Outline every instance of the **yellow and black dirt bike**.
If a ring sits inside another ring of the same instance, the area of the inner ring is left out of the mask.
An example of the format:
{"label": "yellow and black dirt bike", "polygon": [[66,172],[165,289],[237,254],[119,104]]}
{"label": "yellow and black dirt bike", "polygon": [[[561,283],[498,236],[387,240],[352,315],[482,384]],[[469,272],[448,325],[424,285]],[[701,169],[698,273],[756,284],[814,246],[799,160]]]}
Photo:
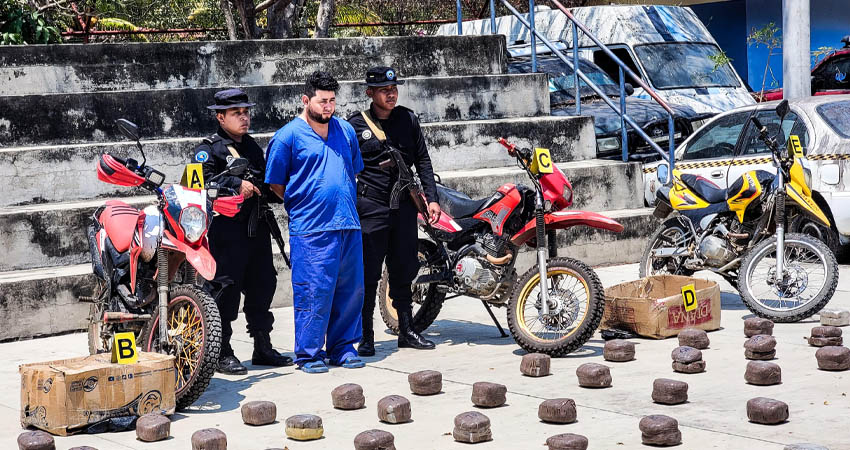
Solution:
{"label": "yellow and black dirt bike", "polygon": [[[664,273],[690,275],[699,270],[709,270],[719,274],[738,287],[742,300],[754,314],[778,322],[795,322],[811,316],[821,310],[833,296],[837,285],[839,272],[835,256],[826,244],[815,238],[804,234],[786,233],[788,219],[802,213],[829,228],[829,220],[813,199],[811,193],[811,174],[797,136],[789,136],[787,151],[781,150],[775,136],[768,136],[767,129],[754,117],[750,118],[760,132],[760,137],[771,150],[776,174],[759,170],[749,171],[733,182],[728,189],[721,189],[704,178],[674,170],[670,182],[658,190],[655,216],[664,220],[651,236],[641,261],[640,277]],[[658,171],[659,182],[668,181],[668,165],[661,164]],[[788,112],[787,100],[775,108],[781,120]]]}

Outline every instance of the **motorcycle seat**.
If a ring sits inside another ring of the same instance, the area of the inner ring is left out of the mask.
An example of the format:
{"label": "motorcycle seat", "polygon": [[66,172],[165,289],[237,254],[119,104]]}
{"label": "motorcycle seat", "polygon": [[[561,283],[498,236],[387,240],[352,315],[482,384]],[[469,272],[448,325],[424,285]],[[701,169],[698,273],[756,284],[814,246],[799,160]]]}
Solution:
{"label": "motorcycle seat", "polygon": [[691,174],[683,174],[681,177],[682,182],[689,188],[706,201],[711,204],[721,203],[726,201],[727,197],[727,190],[723,189],[704,177]]}
{"label": "motorcycle seat", "polygon": [[487,198],[477,200],[473,200],[464,193],[451,189],[440,184],[436,184],[439,197],[439,203],[441,208],[454,218],[459,218],[471,216],[478,212],[485,206],[489,199]]}
{"label": "motorcycle seat", "polygon": [[116,251],[120,252],[124,252],[128,250],[132,241],[133,235],[137,227],[138,218],[141,213],[139,210],[123,202],[116,200],[111,200],[106,202],[106,206],[99,217],[101,223],[105,229],[107,234],[111,240]]}

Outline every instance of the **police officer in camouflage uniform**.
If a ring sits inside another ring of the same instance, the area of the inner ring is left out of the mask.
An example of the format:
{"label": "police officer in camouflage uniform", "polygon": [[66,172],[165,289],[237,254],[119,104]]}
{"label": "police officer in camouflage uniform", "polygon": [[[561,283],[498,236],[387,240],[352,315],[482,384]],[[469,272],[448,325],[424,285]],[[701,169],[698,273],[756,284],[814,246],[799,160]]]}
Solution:
{"label": "police officer in camouflage uniform", "polygon": [[205,286],[218,305],[222,322],[222,345],[218,371],[225,374],[247,374],[247,369],[236,357],[230,343],[232,332],[231,322],[237,318],[241,296],[245,296],[243,311],[246,317],[248,332],[254,340],[253,365],[284,366],[293,365],[292,359],[277,352],[271,344],[270,335],[274,318],[270,308],[276,287],[276,271],[273,264],[270,232],[265,220],[259,217],[261,202],[281,203],[265,184],[259,184],[264,180],[266,164],[263,151],[248,133],[250,126],[250,107],[254,106],[243,91],[235,88],[215,93],[215,104],[207,108],[214,111],[219,125],[217,133],[207,138],[194,150],[194,161],[202,163],[205,181],[224,171],[229,157],[240,157],[249,160],[248,172],[257,184],[239,177],[226,175],[217,180],[221,187],[232,190],[234,194],[242,194],[245,200],[238,215],[231,218],[220,215],[214,218],[209,230],[210,250],[217,264],[216,277]]}

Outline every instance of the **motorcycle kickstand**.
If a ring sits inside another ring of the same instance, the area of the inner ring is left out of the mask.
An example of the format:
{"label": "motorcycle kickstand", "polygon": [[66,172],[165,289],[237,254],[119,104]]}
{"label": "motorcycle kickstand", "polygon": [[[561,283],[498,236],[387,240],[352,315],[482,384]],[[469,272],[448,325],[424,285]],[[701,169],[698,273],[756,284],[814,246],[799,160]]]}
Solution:
{"label": "motorcycle kickstand", "polygon": [[486,301],[482,300],[481,301],[494,323],[497,327],[501,335],[501,337],[508,337],[509,335],[505,333],[504,329],[503,328],[500,324],[498,320],[495,316],[490,306]]}

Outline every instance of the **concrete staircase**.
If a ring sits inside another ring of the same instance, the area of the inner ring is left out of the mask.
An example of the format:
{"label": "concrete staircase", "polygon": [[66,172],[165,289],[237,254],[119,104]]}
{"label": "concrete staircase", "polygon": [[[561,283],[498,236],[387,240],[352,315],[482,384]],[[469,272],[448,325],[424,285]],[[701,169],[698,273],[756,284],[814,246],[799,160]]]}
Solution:
{"label": "concrete staircase", "polygon": [[[496,141],[500,136],[525,147],[546,147],[574,185],[576,208],[605,212],[627,226],[620,235],[583,228],[558,233],[559,252],[595,264],[636,262],[652,224],[650,213],[642,207],[642,179],[638,165],[596,160],[593,126],[590,117],[550,117],[547,81],[543,74],[506,75],[503,36],[466,36],[152,44],[125,44],[4,47],[0,51],[0,176],[6,183],[0,200],[0,341],[61,333],[84,328],[89,306],[78,299],[91,294],[93,284],[85,232],[93,210],[107,198],[121,198],[133,205],[145,206],[153,200],[146,192],[109,185],[96,180],[95,163],[102,152],[138,158],[137,150],[120,136],[113,122],[122,116],[140,125],[149,164],[166,173],[168,182],[176,182],[202,136],[215,131],[214,117],[205,109],[216,89],[240,85],[257,104],[252,116],[252,133],[264,147],[273,132],[300,112],[299,90],[305,76],[316,69],[329,70],[342,81],[338,95],[338,116],[345,117],[368,106],[361,78],[369,66],[393,65],[408,82],[401,89],[400,103],[418,112],[436,171],[447,185],[479,198],[489,195],[504,182],[529,183]],[[275,306],[291,304],[289,273],[281,265]],[[285,212],[278,212],[283,230],[287,229]]]}

